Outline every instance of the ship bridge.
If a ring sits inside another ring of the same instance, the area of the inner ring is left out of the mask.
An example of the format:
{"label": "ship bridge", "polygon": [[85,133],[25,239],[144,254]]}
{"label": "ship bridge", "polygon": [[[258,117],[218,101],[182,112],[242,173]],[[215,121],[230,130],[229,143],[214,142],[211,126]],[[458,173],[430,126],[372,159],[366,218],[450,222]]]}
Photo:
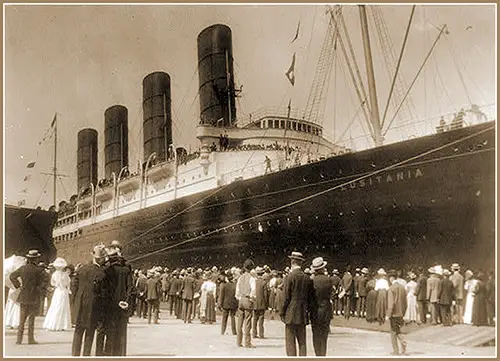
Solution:
{"label": "ship bridge", "polygon": [[200,124],[197,128],[197,137],[203,146],[219,148],[221,137],[227,136],[229,143],[228,147],[235,150],[258,146],[264,148],[272,147],[276,149],[280,148],[284,149],[288,148],[299,149],[310,154],[311,158],[320,158],[343,153],[348,151],[345,147],[337,145],[323,137],[323,127],[302,117],[298,109],[292,109],[288,115],[288,109],[274,108],[263,108],[240,119],[233,127],[223,127]]}

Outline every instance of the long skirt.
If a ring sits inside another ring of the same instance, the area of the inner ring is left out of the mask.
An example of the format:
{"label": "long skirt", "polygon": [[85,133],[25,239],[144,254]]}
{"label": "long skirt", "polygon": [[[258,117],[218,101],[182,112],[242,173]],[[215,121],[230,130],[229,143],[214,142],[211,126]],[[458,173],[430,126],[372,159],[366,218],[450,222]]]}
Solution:
{"label": "long skirt", "polygon": [[60,288],[56,288],[53,294],[52,299],[43,324],[43,328],[48,330],[55,331],[61,331],[66,330],[71,328],[71,315],[70,308],[69,293],[67,289]]}
{"label": "long skirt", "polygon": [[406,312],[404,316],[404,320],[407,322],[417,322],[418,313],[417,308],[417,302],[415,294],[411,293],[408,293],[407,298],[407,308]]}
{"label": "long skirt", "polygon": [[210,323],[215,323],[216,321],[215,299],[212,293],[208,293],[206,299],[205,320],[205,322]]}
{"label": "long skirt", "polygon": [[387,306],[387,290],[383,289],[381,289],[377,291],[377,297],[375,311],[376,309],[375,317],[377,322],[378,321],[382,325],[385,321]]}
{"label": "long skirt", "polygon": [[15,302],[20,292],[20,289],[9,289],[5,311],[5,327],[17,328],[19,326],[20,318],[20,304]]}
{"label": "long skirt", "polygon": [[472,293],[473,292],[468,292],[467,295],[466,299],[465,308],[463,319],[464,324],[472,324],[472,315],[473,311],[474,297]]}
{"label": "long skirt", "polygon": [[366,299],[366,321],[370,323],[375,322],[376,320],[376,307],[377,295],[377,291],[376,291],[372,289],[368,293]]}

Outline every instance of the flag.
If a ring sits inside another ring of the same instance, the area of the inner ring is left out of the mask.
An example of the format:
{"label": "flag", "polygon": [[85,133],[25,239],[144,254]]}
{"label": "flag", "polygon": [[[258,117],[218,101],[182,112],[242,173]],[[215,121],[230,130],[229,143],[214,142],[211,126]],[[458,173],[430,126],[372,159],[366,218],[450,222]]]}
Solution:
{"label": "flag", "polygon": [[294,70],[295,64],[295,54],[294,52],[292,62],[290,67],[286,73],[285,74],[288,79],[292,85],[293,86],[294,86],[295,78]]}
{"label": "flag", "polygon": [[50,126],[51,128],[54,127],[57,119],[57,114],[56,112]]}
{"label": "flag", "polygon": [[300,20],[299,20],[296,31],[296,33],[292,41],[290,42],[292,43],[296,40],[298,39],[300,26]]}
{"label": "flag", "polygon": [[36,162],[31,162],[27,164],[27,168],[33,168],[34,167]]}

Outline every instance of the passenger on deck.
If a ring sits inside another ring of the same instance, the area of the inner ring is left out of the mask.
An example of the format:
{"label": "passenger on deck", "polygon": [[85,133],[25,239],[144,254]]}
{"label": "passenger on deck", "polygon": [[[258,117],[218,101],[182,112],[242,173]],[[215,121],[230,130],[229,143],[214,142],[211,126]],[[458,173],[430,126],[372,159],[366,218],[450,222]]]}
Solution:
{"label": "passenger on deck", "polygon": [[266,154],[265,159],[265,163],[266,167],[265,170],[265,174],[272,172],[271,165],[271,161],[270,159]]}
{"label": "passenger on deck", "polygon": [[439,124],[436,128],[437,133],[442,133],[446,131],[446,123],[443,116],[442,118],[441,116],[439,123]]}

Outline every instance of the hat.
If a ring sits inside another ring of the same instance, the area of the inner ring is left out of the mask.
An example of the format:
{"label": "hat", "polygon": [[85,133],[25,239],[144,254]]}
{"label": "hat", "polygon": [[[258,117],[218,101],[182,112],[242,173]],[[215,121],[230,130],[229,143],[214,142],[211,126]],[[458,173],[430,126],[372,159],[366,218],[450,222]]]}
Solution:
{"label": "hat", "polygon": [[278,275],[278,271],[276,270],[272,270],[271,273],[272,276],[277,276]]}
{"label": "hat", "polygon": [[446,276],[450,276],[451,274],[451,273],[448,269],[444,269],[443,271],[443,275]]}
{"label": "hat", "polygon": [[58,257],[53,263],[53,266],[56,268],[65,268],[67,266],[67,262],[62,258]]}
{"label": "hat", "polygon": [[92,254],[94,258],[104,258],[108,255],[104,246],[105,245],[98,245],[94,247],[93,252]]}
{"label": "hat", "polygon": [[254,268],[254,263],[251,259],[247,259],[247,261],[246,259],[243,265],[243,268],[247,270],[252,270],[250,269]]}
{"label": "hat", "polygon": [[338,269],[333,269],[332,274],[339,274],[339,273]]}
{"label": "hat", "polygon": [[355,271],[355,272],[359,272],[362,270],[360,268],[356,268]]}
{"label": "hat", "polygon": [[217,272],[217,270],[218,270],[216,266],[213,266],[211,270],[213,272]]}
{"label": "hat", "polygon": [[109,248],[104,250],[106,251],[108,256],[110,257],[114,257],[119,255],[119,250],[116,248]]}
{"label": "hat", "polygon": [[411,279],[415,279],[417,277],[415,273],[411,272],[409,272],[408,277]]}
{"label": "hat", "polygon": [[188,274],[191,274],[193,272],[193,268],[192,267],[188,267],[186,271],[187,271]]}
{"label": "hat", "polygon": [[311,274],[311,270],[309,268],[305,268],[304,273],[309,274]]}
{"label": "hat", "polygon": [[181,275],[185,275],[186,274],[186,270],[184,269],[182,269],[180,273]]}
{"label": "hat", "polygon": [[382,268],[380,268],[377,272],[378,275],[383,275],[381,276],[387,275],[386,271]]}
{"label": "hat", "polygon": [[441,265],[437,265],[436,267],[435,265],[435,273],[439,275],[442,275],[443,273],[443,269]]}
{"label": "hat", "polygon": [[31,258],[36,258],[41,256],[41,255],[38,250],[34,249],[33,250],[29,250],[27,254],[26,253],[26,257]]}
{"label": "hat", "polygon": [[451,266],[451,270],[454,271],[460,270],[460,265],[457,263],[453,263]]}
{"label": "hat", "polygon": [[118,240],[113,240],[111,243],[111,247],[116,247],[121,248],[121,244],[120,243]]}
{"label": "hat", "polygon": [[288,256],[288,258],[293,259],[304,261],[304,258],[302,253],[300,252],[294,252],[296,251],[292,252],[290,256]]}
{"label": "hat", "polygon": [[256,274],[260,274],[264,273],[264,269],[262,267],[258,266],[255,268],[255,272]]}
{"label": "hat", "polygon": [[163,271],[166,272],[170,271],[169,270],[166,266]]}
{"label": "hat", "polygon": [[367,267],[363,267],[361,270],[361,273],[366,274],[370,273],[369,272],[369,269]]}
{"label": "hat", "polygon": [[428,270],[429,273],[431,274],[435,274],[436,272],[435,267],[430,267]]}
{"label": "hat", "polygon": [[313,259],[311,266],[311,269],[314,270],[318,270],[325,267],[327,264],[327,262],[322,259],[324,258],[320,257],[316,257],[318,258]]}

